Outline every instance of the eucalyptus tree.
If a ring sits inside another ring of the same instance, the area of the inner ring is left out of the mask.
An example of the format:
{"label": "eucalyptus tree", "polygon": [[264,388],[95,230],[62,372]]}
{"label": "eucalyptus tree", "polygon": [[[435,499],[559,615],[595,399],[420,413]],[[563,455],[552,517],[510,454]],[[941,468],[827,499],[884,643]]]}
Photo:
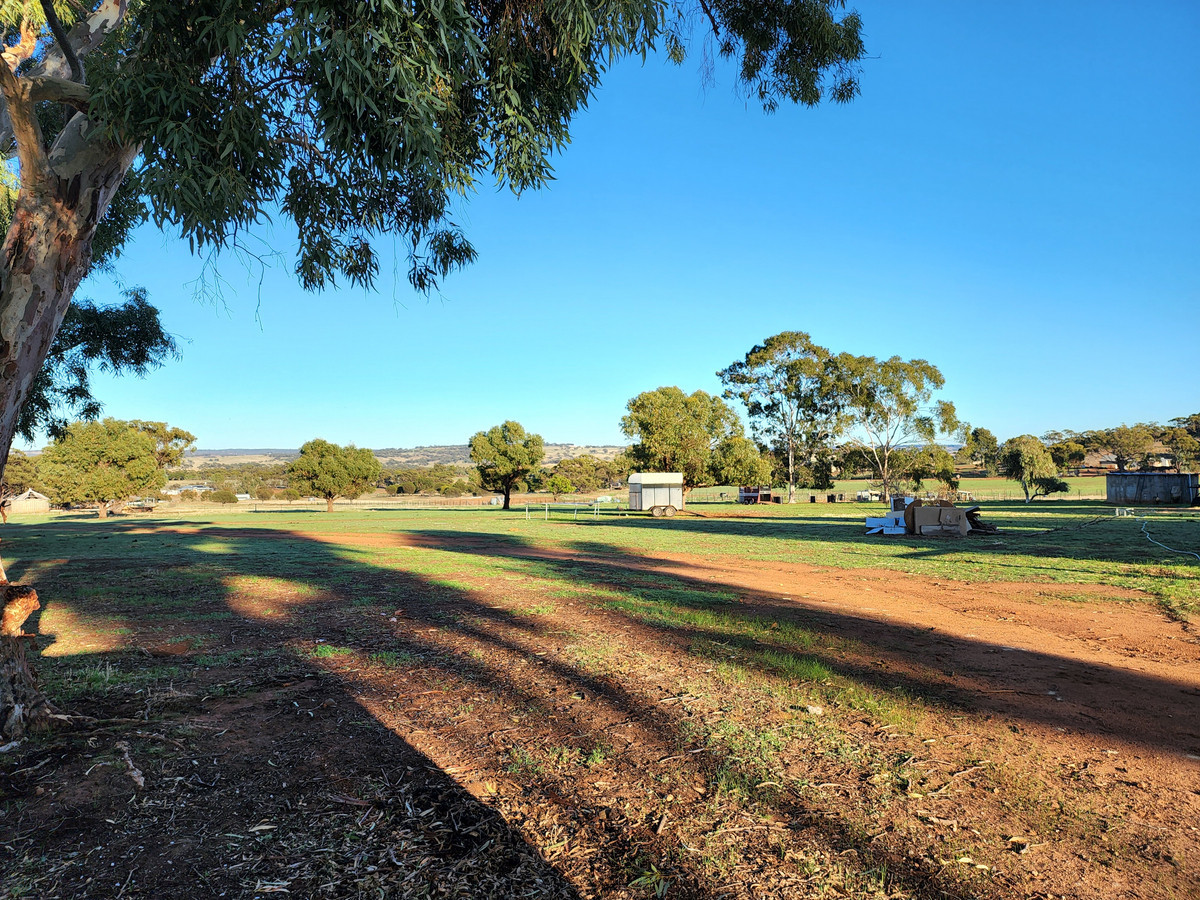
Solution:
{"label": "eucalyptus tree", "polygon": [[509,509],[511,494],[514,488],[538,470],[544,457],[544,441],[540,435],[527,432],[520,423],[510,420],[485,431],[477,432],[469,441],[470,459],[475,463],[482,487],[487,490],[503,492],[503,509]]}
{"label": "eucalyptus tree", "polygon": [[885,499],[889,497],[896,477],[892,459],[897,450],[911,444],[934,444],[940,435],[961,434],[965,427],[959,420],[953,403],[934,398],[934,393],[944,387],[944,379],[937,367],[923,359],[904,360],[897,355],[882,361],[874,357],[840,354],[837,360],[846,397],[845,409],[849,418],[848,446],[861,451],[880,482]]}
{"label": "eucalyptus tree", "polygon": [[1112,453],[1119,472],[1128,471],[1131,467],[1139,468],[1155,444],[1155,436],[1150,427],[1144,424],[1123,425],[1108,429],[1104,434],[1104,446]]}
{"label": "eucalyptus tree", "polygon": [[1171,453],[1173,464],[1178,472],[1192,471],[1200,458],[1200,442],[1186,429],[1182,427],[1172,427],[1164,430],[1161,440]]}
{"label": "eucalyptus tree", "polygon": [[787,460],[788,503],[795,502],[798,454],[804,464],[811,463],[843,429],[845,392],[830,350],[814,343],[806,332],[792,331],[774,335],[750,350],[743,359],[716,373],[725,386],[724,397],[740,399],[746,407],[755,436],[761,444],[776,446]]}
{"label": "eucalyptus tree", "polygon": [[999,442],[993,433],[988,429],[980,427],[972,428],[967,434],[965,443],[960,451],[960,456],[975,463],[981,468],[985,475],[991,477],[996,475],[998,471],[998,464]]}
{"label": "eucalyptus tree", "polygon": [[[694,21],[704,22],[700,43],[732,62],[743,90],[769,111],[784,103],[849,102],[858,92],[859,63],[865,54],[860,18],[840,0],[597,0],[527,4],[474,0],[267,0],[0,0],[0,151],[9,162],[0,178],[0,204],[6,227],[0,258],[0,476],[30,393],[82,279],[98,259],[114,259],[133,228],[146,220],[180,235],[198,253],[239,246],[248,228],[268,217],[290,221],[297,230],[296,275],[303,286],[315,290],[340,281],[370,287],[380,268],[375,244],[387,235],[397,236],[407,248],[409,281],[426,292],[453,270],[474,260],[475,250],[450,215],[451,203],[488,178],[521,193],[551,179],[550,157],[567,146],[571,121],[592,97],[606,69],[624,56],[645,56],[661,45],[676,62],[684,58]],[[0,635],[0,664],[15,657],[14,640]]]}
{"label": "eucalyptus tree", "polygon": [[1022,435],[1008,440],[1001,446],[999,460],[1000,468],[1007,478],[1018,482],[1022,488],[1026,504],[1040,496],[1069,491],[1069,485],[1058,477],[1058,470],[1049,450],[1038,438],[1031,435]]}
{"label": "eucalyptus tree", "polygon": [[382,465],[369,448],[358,448],[353,445],[341,446],[319,438],[308,441],[301,446],[298,457],[287,466],[288,485],[302,493],[326,499],[328,512],[333,513],[336,498],[355,499],[373,488],[382,471]]}
{"label": "eucalyptus tree", "polygon": [[[720,398],[699,389],[689,395],[677,386],[666,386],[637,395],[627,403],[627,413],[620,421],[621,432],[635,442],[625,451],[631,466],[642,471],[677,472],[682,474],[685,490],[715,483],[718,476],[714,463],[723,444],[732,439],[744,439],[742,425],[733,409]],[[734,456],[745,455],[742,447]],[[726,451],[721,458],[731,455]]]}
{"label": "eucalyptus tree", "polygon": [[407,244],[409,281],[423,291],[476,254],[450,214],[451,203],[488,175],[517,192],[544,185],[551,177],[550,156],[566,147],[572,117],[589,102],[606,68],[622,57],[647,54],[661,44],[673,59],[683,59],[691,25],[702,13],[708,44],[733,61],[743,88],[769,111],[782,102],[850,101],[858,91],[858,65],[864,54],[860,18],[839,0],[699,0],[627,0],[529,4],[468,0],[398,2],[332,0],[0,0],[4,66],[0,64],[0,150],[17,165],[5,201],[10,211],[0,264],[0,471],[21,410],[77,287],[104,244],[119,247],[132,227],[147,218],[179,234],[201,253],[237,245],[245,230],[270,214],[291,220],[298,232],[296,271],[303,286],[317,289],[339,280],[370,286],[378,273],[377,239],[396,234]]}
{"label": "eucalyptus tree", "polygon": [[164,422],[156,421],[132,420],[129,424],[150,436],[155,441],[155,457],[158,466],[164,470],[180,465],[186,452],[195,449],[196,436],[184,429],[170,426]]}
{"label": "eucalyptus tree", "polygon": [[135,495],[160,490],[166,483],[165,471],[157,464],[154,439],[131,423],[109,418],[102,421],[72,423],[42,454],[38,462],[38,472],[52,498],[59,503],[96,503],[100,518],[105,518],[114,505]]}

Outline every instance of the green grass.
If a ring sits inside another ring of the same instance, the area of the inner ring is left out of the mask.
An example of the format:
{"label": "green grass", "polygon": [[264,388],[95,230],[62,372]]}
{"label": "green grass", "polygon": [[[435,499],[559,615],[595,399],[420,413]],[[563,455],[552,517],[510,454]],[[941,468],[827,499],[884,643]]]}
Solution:
{"label": "green grass", "polygon": [[[435,610],[441,603],[516,579],[523,588],[509,608],[530,618],[555,613],[558,601],[603,602],[646,623],[674,628],[715,629],[758,640],[776,638],[781,653],[804,657],[813,637],[796,631],[767,635],[773,623],[727,622],[724,614],[737,606],[737,590],[621,570],[620,562],[663,553],[684,554],[740,566],[779,561],[836,569],[885,569],[932,580],[1011,581],[1078,586],[1061,594],[1048,592],[1044,602],[1136,602],[1139,595],[1107,599],[1087,590],[1098,585],[1134,591],[1178,619],[1189,619],[1200,609],[1200,562],[1152,544],[1142,532],[1143,521],[1154,538],[1174,548],[1200,552],[1200,510],[1145,510],[1145,519],[1118,517],[1102,502],[984,503],[982,516],[1005,531],[1001,535],[950,540],[865,536],[862,517],[881,511],[870,504],[802,504],[754,508],[707,503],[704,517],[681,516],[668,521],[613,513],[575,520],[525,520],[523,513],[492,510],[339,510],[332,515],[292,512],[261,515],[235,509],[196,513],[186,521],[137,517],[136,526],[187,524],[195,533],[160,534],[132,532],[125,521],[63,518],[15,525],[4,540],[10,578],[54,579],[54,592],[44,594],[45,621],[53,622],[56,607],[73,609],[76,619],[122,635],[131,615],[144,630],[148,621],[224,622],[234,615],[225,601],[233,589],[267,602],[262,604],[278,612],[286,596],[290,611],[339,602],[371,615],[368,604],[422,603]],[[342,532],[396,535],[395,547],[338,546],[335,538]],[[487,552],[456,546],[461,539],[489,539]],[[786,671],[794,662],[763,658],[764,666]],[[326,537],[320,544],[293,533],[310,531]],[[520,558],[527,551],[552,554],[548,559]],[[200,649],[197,637],[184,637],[190,651]],[[545,600],[523,601],[531,592]]]}
{"label": "green grass", "polygon": [[63,663],[50,667],[44,667],[43,677],[47,693],[63,703],[87,699],[91,700],[115,694],[130,694],[150,686],[170,682],[183,676],[183,668],[172,665],[134,665],[138,662],[117,658],[91,663]]}
{"label": "green grass", "polygon": [[[187,524],[189,531],[138,534],[117,521],[56,519],[10,527],[4,543],[10,576],[36,584],[43,595],[42,621],[112,636],[112,645],[71,648],[66,637],[44,629],[51,651],[39,664],[52,697],[72,702],[107,695],[128,699],[203,668],[236,668],[273,652],[303,670],[305,660],[334,660],[360,653],[377,667],[421,666],[413,676],[442,691],[469,679],[510,678],[516,697],[524,686],[493,654],[519,653],[564,661],[562,676],[579,678],[578,691],[545,704],[596,702],[597,685],[643,676],[642,647],[627,642],[620,629],[632,621],[655,630],[649,639],[691,655],[675,676],[679,696],[648,695],[665,710],[689,709],[678,725],[680,742],[702,746],[711,795],[755,806],[792,793],[824,803],[821,784],[793,763],[805,754],[864,771],[886,789],[880,803],[921,790],[918,774],[843,726],[888,726],[916,735],[924,719],[947,708],[934,683],[870,670],[874,648],[840,637],[785,602],[804,587],[791,581],[778,587],[777,617],[769,617],[735,585],[647,571],[658,554],[686,554],[700,564],[747,570],[761,563],[798,563],[822,569],[881,569],[936,580],[1032,582],[1026,594],[1047,603],[1153,602],[1181,619],[1195,614],[1200,596],[1200,563],[1149,543],[1138,519],[1116,517],[1102,503],[1073,501],[985,504],[983,517],[1005,529],[999,536],[953,540],[867,537],[861,519],[881,509],[867,504],[811,504],[755,510],[712,504],[699,516],[660,520],[634,515],[526,520],[520,512],[338,510],[334,515],[216,510],[186,521],[138,518],[137,526]],[[621,756],[599,737],[561,735],[551,744],[516,735],[501,764],[511,776],[584,776],[584,768],[621,772]],[[1155,538],[1180,549],[1200,549],[1200,510],[1149,511],[1144,521]],[[167,667],[131,651],[147,631],[179,652],[178,663]],[[222,634],[260,642],[251,650],[197,637],[227,625]],[[381,547],[339,544],[339,534],[386,534]],[[485,700],[473,685],[458,709],[463,716]],[[1094,585],[1141,591],[1130,598],[1096,593]],[[375,671],[370,678],[405,680],[408,673]],[[330,641],[296,645],[316,634]]]}
{"label": "green grass", "polygon": [[356,651],[352,648],[332,645],[325,643],[316,645],[307,654],[313,658],[322,659],[328,659],[342,656],[353,655]]}
{"label": "green grass", "polygon": [[[1017,483],[1002,477],[975,477],[965,476],[960,479],[959,489],[972,494],[976,500],[1023,500],[1023,493]],[[809,503],[809,496],[816,496],[820,504],[825,503],[825,497],[830,493],[843,494],[852,500],[859,491],[878,490],[876,486],[867,478],[837,480],[832,489],[823,491],[798,487],[796,495],[800,502]],[[1068,493],[1053,496],[1062,499],[1102,499],[1106,493],[1106,476],[1073,476],[1063,479],[1071,487]],[[689,502],[700,503],[719,502],[723,492],[728,500],[736,500],[738,486],[720,486],[697,489],[689,493]],[[936,492],[940,486],[936,481],[931,480],[924,483],[917,495],[922,495],[928,491]],[[775,493],[786,497],[786,488],[776,489]]]}

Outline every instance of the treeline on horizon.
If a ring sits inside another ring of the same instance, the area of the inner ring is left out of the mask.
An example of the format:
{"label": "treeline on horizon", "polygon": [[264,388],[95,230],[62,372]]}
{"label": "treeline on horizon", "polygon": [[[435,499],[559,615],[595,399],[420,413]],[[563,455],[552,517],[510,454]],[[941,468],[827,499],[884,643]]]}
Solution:
{"label": "treeline on horizon", "polygon": [[[1200,412],[1170,420],[1166,425],[1152,422],[1081,431],[1067,429],[1050,431],[1040,436],[1060,473],[1077,474],[1094,455],[1107,454],[1118,472],[1171,468],[1187,472],[1200,461]],[[287,463],[248,462],[224,464],[211,462],[195,468],[168,467],[165,478],[176,486],[204,486],[212,491],[183,493],[181,498],[232,502],[240,493],[261,500],[298,500],[302,495],[289,484]],[[635,465],[626,451],[610,461],[585,454],[535,468],[515,486],[518,492],[551,492],[555,494],[587,494],[621,487]],[[483,487],[477,467],[469,463],[439,463],[423,466],[408,466],[386,462],[373,487],[393,495],[457,497],[492,493]],[[955,454],[947,453],[954,476],[994,476],[1002,474],[999,455],[1001,445],[987,429],[975,428]],[[38,472],[38,458],[14,450],[5,476],[10,495],[33,489],[59,499]],[[897,468],[910,487],[930,478],[939,479],[937,466],[931,464],[927,447],[901,448]],[[829,466],[840,478],[870,477],[872,468],[859,447],[836,447]],[[786,464],[777,448],[759,446],[770,467],[770,484],[776,487],[786,484]],[[797,487],[825,488],[830,473],[797,466]]]}

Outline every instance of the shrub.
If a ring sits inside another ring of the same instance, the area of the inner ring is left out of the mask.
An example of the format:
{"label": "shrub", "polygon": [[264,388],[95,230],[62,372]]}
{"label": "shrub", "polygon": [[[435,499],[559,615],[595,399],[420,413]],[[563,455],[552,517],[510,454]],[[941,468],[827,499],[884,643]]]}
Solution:
{"label": "shrub", "polygon": [[275,496],[275,492],[270,488],[264,485],[258,487],[255,492],[256,499],[265,501],[270,500]]}
{"label": "shrub", "polygon": [[226,504],[235,504],[239,501],[236,496],[232,491],[222,489],[210,493],[209,498],[212,502]]}
{"label": "shrub", "polygon": [[289,502],[295,501],[300,499],[300,493],[294,489],[289,488],[280,492],[279,497]]}

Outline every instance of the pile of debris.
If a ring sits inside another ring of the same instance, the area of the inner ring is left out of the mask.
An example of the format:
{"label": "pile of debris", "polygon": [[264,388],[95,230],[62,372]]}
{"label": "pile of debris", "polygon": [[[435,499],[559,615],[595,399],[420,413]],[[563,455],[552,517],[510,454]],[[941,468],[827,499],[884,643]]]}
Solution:
{"label": "pile of debris", "polygon": [[965,536],[969,534],[998,534],[999,528],[981,520],[978,506],[963,509],[956,507],[950,500],[939,500],[930,505],[925,505],[919,498],[893,498],[893,509],[888,515],[881,517],[866,517],[866,534],[934,536]]}

